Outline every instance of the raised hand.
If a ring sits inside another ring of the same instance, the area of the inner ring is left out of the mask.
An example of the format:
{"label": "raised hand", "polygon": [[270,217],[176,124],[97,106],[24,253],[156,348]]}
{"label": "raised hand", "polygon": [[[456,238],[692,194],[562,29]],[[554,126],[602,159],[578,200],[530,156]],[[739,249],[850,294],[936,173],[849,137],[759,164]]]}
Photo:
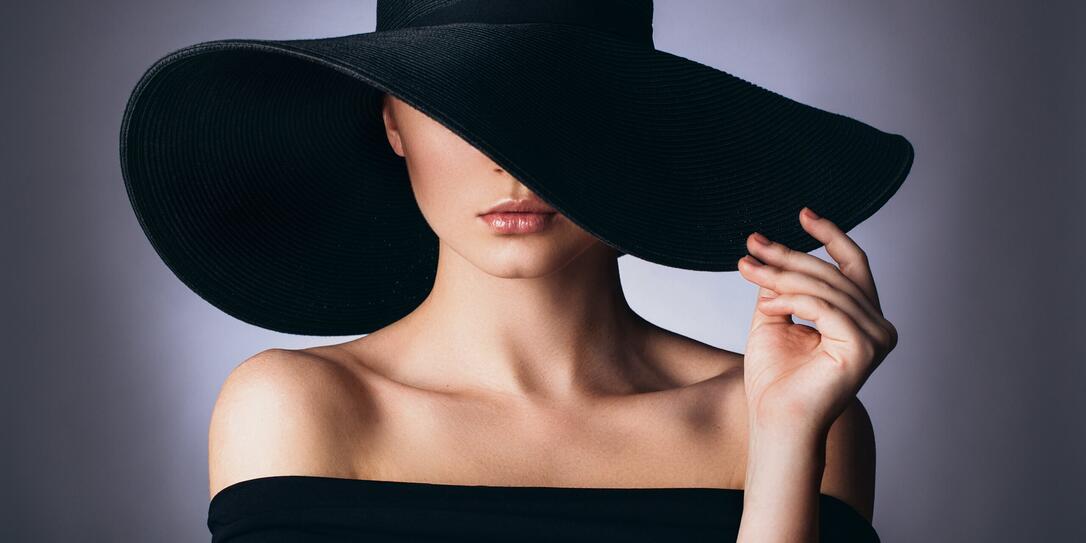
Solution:
{"label": "raised hand", "polygon": [[[750,422],[760,428],[816,432],[824,435],[875,369],[897,344],[897,330],[882,314],[866,253],[834,223],[805,208],[799,215],[804,229],[823,243],[837,265],[766,239],[756,232],[747,239],[748,255],[739,260],[739,270],[743,277],[758,285],[758,299],[745,352],[744,376]],[[792,315],[814,322],[817,328],[795,323]]]}

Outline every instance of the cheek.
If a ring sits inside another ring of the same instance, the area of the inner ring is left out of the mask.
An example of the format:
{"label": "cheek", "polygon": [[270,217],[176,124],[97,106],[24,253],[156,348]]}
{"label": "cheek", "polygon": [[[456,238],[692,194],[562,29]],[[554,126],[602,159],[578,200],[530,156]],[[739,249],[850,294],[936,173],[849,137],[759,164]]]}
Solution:
{"label": "cheek", "polygon": [[475,217],[479,200],[472,198],[472,192],[466,189],[470,186],[461,173],[445,168],[441,168],[432,163],[420,168],[409,168],[412,189],[421,212],[429,225],[441,238],[452,239],[458,237],[470,227]]}
{"label": "cheek", "polygon": [[425,214],[437,217],[450,212],[450,208],[457,208],[457,199],[460,195],[455,189],[456,183],[451,182],[451,178],[440,176],[413,175],[411,179],[412,189],[419,206]]}
{"label": "cheek", "polygon": [[435,230],[451,221],[462,220],[463,215],[475,213],[474,206],[478,204],[472,200],[472,177],[477,170],[472,170],[473,160],[457,142],[444,132],[433,128],[426,130],[411,130],[406,161],[412,189],[421,211]]}

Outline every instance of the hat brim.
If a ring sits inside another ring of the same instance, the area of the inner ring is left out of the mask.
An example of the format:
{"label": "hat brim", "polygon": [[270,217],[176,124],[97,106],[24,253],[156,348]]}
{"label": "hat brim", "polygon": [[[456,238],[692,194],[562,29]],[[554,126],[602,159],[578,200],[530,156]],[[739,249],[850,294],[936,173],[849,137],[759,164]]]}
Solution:
{"label": "hat brim", "polygon": [[403,162],[388,146],[380,116],[380,94],[393,94],[457,133],[579,226],[620,251],[666,266],[709,271],[734,271],[753,230],[805,253],[822,245],[799,226],[798,211],[807,205],[848,231],[878,210],[897,190],[910,170],[914,151],[907,139],[845,116],[806,105],[709,66],[586,28],[540,23],[508,24],[461,23],[304,40],[225,39],[195,44],[162,57],[145,72],[128,101],[121,127],[121,163],[129,198],[145,233],[168,267],[201,297],[232,316],[257,326],[287,333],[324,336],[369,333],[411,312],[431,290],[438,242],[416,206]]}

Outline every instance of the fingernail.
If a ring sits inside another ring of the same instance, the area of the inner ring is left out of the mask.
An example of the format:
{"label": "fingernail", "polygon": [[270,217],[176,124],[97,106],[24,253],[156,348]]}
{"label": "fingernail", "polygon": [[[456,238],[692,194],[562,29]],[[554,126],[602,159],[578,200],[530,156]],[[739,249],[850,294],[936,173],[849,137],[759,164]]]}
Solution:
{"label": "fingernail", "polygon": [[771,244],[770,240],[763,235],[757,232],[755,232],[752,237],[753,237],[755,241],[763,245],[767,246]]}
{"label": "fingernail", "polygon": [[757,267],[759,267],[763,265],[753,257],[749,255],[744,257],[747,263]]}
{"label": "fingernail", "polygon": [[804,208],[806,213],[809,218],[814,219],[820,219],[819,215],[809,208]]}

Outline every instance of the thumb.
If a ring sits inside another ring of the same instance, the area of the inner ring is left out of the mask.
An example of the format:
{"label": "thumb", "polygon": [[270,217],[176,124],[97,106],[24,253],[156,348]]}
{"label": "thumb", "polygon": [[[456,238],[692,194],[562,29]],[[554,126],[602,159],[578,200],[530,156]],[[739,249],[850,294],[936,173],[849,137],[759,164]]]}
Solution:
{"label": "thumb", "polygon": [[[766,313],[762,311],[757,303],[756,304],[750,328],[752,330],[764,324],[794,324],[791,313],[783,312],[779,310],[771,314]],[[766,299],[771,299],[776,297],[780,294],[773,290],[763,286],[759,286],[757,290],[757,297],[756,302]]]}

